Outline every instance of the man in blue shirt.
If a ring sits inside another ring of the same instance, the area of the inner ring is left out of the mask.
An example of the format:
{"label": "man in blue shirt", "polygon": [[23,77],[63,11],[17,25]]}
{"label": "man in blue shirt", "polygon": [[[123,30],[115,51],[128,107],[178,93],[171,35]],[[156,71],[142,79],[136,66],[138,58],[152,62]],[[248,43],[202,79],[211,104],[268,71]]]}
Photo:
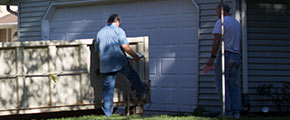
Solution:
{"label": "man in blue shirt", "polygon": [[[241,56],[240,52],[241,40],[241,26],[239,22],[232,17],[230,15],[230,8],[228,5],[224,5],[224,35],[225,57],[225,110],[226,108],[225,115],[227,117],[236,118],[240,118],[240,87],[239,82],[240,82],[238,78],[239,76],[239,71],[241,64]],[[216,64],[215,66],[217,89],[220,100],[222,100],[222,60],[221,56],[220,47],[219,46],[222,38],[221,34],[221,19],[220,19],[215,23],[214,29],[212,33],[214,36],[214,40],[212,48],[211,56],[207,63],[206,62],[206,66],[213,66],[215,58],[216,58]],[[216,9],[217,15],[220,18],[221,18],[221,9],[221,5],[218,5]]]}
{"label": "man in blue shirt", "polygon": [[102,108],[106,116],[111,116],[113,111],[113,102],[114,90],[117,72],[124,74],[135,88],[138,93],[140,97],[144,99],[146,95],[146,90],[136,71],[132,68],[128,62],[125,52],[132,56],[136,62],[139,58],[129,45],[129,43],[126,38],[126,35],[123,29],[118,26],[120,26],[121,18],[116,14],[112,14],[108,20],[108,24],[99,31],[96,37],[95,46],[95,52],[99,55],[100,59],[100,70],[102,78],[103,84],[103,100],[104,104]]}

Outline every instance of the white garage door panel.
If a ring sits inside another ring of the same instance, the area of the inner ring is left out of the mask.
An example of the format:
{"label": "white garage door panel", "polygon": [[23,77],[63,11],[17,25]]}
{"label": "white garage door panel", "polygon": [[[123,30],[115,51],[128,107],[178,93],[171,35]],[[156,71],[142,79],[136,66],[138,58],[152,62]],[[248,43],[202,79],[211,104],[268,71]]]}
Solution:
{"label": "white garage door panel", "polygon": [[66,39],[65,34],[66,33],[54,33],[50,35],[50,39],[53,40],[62,40]]}
{"label": "white garage door panel", "polygon": [[[69,22],[69,25],[67,21],[58,21],[54,22],[51,26],[51,31],[56,32],[54,33],[61,32],[65,32],[62,30],[65,30],[71,32],[84,32],[89,31],[94,32],[98,29],[96,27],[104,26],[104,24],[99,24],[102,22],[95,20],[82,20],[78,21],[75,21]],[[62,28],[63,29],[58,29],[58,28]]]}
{"label": "white garage door panel", "polygon": [[196,60],[193,58],[184,58],[181,60],[180,61],[179,65],[180,63],[179,70],[181,71],[179,71],[182,75],[181,77],[185,75],[197,75],[197,71],[199,71],[195,68],[191,66],[195,66],[195,63],[192,62]]}
{"label": "white garage door panel", "polygon": [[149,64],[150,62],[149,67],[149,74],[152,75],[156,75],[157,71],[156,67],[155,67],[157,64],[156,58],[150,57]]}
{"label": "white garage door panel", "polygon": [[[152,81],[152,87],[168,88],[173,88],[175,89],[179,87],[178,84],[179,81],[180,83],[179,77],[175,76],[176,77],[168,75],[167,76],[165,75],[161,77],[159,77],[155,79],[155,81]],[[156,80],[156,79],[160,79],[158,80]],[[170,94],[172,93],[167,93]]]}
{"label": "white garage door panel", "polygon": [[[195,102],[196,102],[195,96],[193,92],[193,90],[178,90],[178,91],[174,88],[162,88],[160,89],[152,88],[152,92],[151,94],[155,97],[151,99],[153,100],[151,101],[157,101],[152,104],[152,109],[158,110],[162,110],[181,111],[188,111],[192,112],[192,109],[197,105],[192,103]],[[176,103],[180,103],[177,107]],[[187,96],[185,99],[185,95]],[[162,100],[164,101],[159,101]],[[195,92],[197,92],[196,90]]]}
{"label": "white garage door panel", "polygon": [[198,42],[197,38],[198,32],[198,21],[197,10],[194,6],[191,0],[156,0],[152,1],[140,1],[119,3],[105,4],[87,6],[69,7],[57,8],[55,13],[51,21],[50,30],[50,39],[79,39],[95,37],[97,31],[103,27],[106,23],[108,16],[113,13],[118,13],[122,18],[121,26],[126,32],[128,37],[141,36],[149,36],[150,42],[149,41],[150,69],[151,91],[152,105],[151,110],[185,111],[191,111],[197,106],[197,89],[198,67]]}
{"label": "white garage door panel", "polygon": [[176,62],[178,61],[174,58],[161,58],[161,75],[177,75],[179,70],[175,68],[178,68],[178,64]]}
{"label": "white garage door panel", "polygon": [[[57,12],[55,13],[52,21],[54,22],[57,21],[61,21],[65,20],[72,21],[89,20],[91,19],[94,20],[101,20],[103,19],[102,16],[98,16],[101,15],[102,15],[104,11],[104,9],[99,9],[103,6],[95,5],[97,6],[87,6],[69,7],[56,9]],[[87,12],[90,11],[92,12]]]}

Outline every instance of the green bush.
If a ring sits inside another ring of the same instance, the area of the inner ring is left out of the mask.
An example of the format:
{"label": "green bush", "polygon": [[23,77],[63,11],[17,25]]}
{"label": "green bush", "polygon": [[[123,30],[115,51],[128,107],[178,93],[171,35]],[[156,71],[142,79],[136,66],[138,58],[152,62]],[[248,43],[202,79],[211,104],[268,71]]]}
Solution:
{"label": "green bush", "polygon": [[204,116],[204,113],[207,112],[207,111],[204,106],[199,106],[196,108],[195,109],[193,112],[193,115],[198,116]]}
{"label": "green bush", "polygon": [[272,102],[275,106],[278,111],[279,109],[279,112],[283,112],[282,106],[285,105],[287,106],[286,111],[286,112],[290,112],[290,82],[283,82],[282,85],[282,87],[276,87],[272,84],[264,84],[258,87],[257,86],[256,93],[257,91],[258,95],[263,96],[270,97]]}

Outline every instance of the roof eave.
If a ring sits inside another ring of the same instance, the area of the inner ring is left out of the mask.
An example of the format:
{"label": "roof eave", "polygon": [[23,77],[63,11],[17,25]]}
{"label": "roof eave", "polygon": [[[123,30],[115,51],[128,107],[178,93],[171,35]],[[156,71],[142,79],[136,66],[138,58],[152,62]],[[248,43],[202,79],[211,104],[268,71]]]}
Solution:
{"label": "roof eave", "polygon": [[0,0],[0,5],[6,5],[8,4],[13,5],[18,5],[19,0]]}
{"label": "roof eave", "polygon": [[0,23],[0,29],[7,28],[13,28],[17,27],[18,22],[17,24],[17,22],[12,22],[14,23]]}

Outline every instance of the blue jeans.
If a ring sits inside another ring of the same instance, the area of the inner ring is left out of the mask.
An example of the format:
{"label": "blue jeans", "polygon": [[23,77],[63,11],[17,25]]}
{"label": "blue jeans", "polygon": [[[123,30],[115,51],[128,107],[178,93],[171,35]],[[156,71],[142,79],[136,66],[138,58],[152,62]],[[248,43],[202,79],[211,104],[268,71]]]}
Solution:
{"label": "blue jeans", "polygon": [[[225,65],[226,63],[225,72],[225,77],[226,81],[225,90],[226,91],[225,100],[226,113],[224,114],[232,116],[234,114],[239,114],[240,110],[240,85],[238,77],[239,77],[239,72],[241,64],[241,58],[239,54],[234,53],[226,51],[225,54]],[[221,101],[222,101],[222,70],[221,55],[220,52],[217,56],[216,63],[216,75],[217,91]]]}
{"label": "blue jeans", "polygon": [[[102,110],[103,110],[106,116],[111,116],[113,111],[113,106],[114,108],[113,102],[114,90],[117,73],[118,72],[113,72],[111,73],[102,73],[103,91],[103,99],[104,105],[102,106]],[[123,67],[119,72],[126,76],[130,82],[136,90],[139,95],[142,96],[146,94],[146,92],[145,88],[136,71],[132,68],[130,64],[129,63]]]}

